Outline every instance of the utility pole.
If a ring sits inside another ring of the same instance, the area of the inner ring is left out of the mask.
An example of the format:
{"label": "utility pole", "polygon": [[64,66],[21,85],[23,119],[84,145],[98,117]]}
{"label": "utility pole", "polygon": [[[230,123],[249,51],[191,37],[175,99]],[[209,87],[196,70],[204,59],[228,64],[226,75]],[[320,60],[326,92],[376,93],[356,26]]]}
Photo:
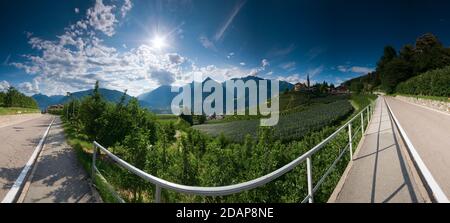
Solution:
{"label": "utility pole", "polygon": [[310,81],[309,74],[307,74],[307,84],[308,90],[310,87]]}
{"label": "utility pole", "polygon": [[[67,107],[66,112],[66,116],[68,122],[69,119],[69,107]],[[66,96],[69,97],[71,96],[71,93],[69,92],[67,92]]]}

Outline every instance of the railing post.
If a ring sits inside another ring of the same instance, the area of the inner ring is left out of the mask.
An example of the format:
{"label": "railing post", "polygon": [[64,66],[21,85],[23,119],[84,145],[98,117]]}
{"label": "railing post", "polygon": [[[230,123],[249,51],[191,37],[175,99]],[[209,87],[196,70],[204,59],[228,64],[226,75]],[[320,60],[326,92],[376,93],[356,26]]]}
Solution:
{"label": "railing post", "polygon": [[361,115],[361,137],[365,136],[364,135],[364,114],[363,113],[365,112],[362,112]]}
{"label": "railing post", "polygon": [[353,148],[352,141],[352,130],[351,123],[349,123],[348,126],[349,143],[350,159],[351,162],[353,159],[353,151],[352,146]]}
{"label": "railing post", "polygon": [[161,203],[161,187],[159,185],[155,185],[155,198],[154,203]]}
{"label": "railing post", "polygon": [[306,161],[307,167],[307,178],[308,190],[308,194],[309,198],[308,199],[309,203],[313,203],[314,202],[313,195],[312,175],[311,160],[310,156],[309,158],[308,156]]}
{"label": "railing post", "polygon": [[96,161],[97,147],[95,143],[94,142],[93,150],[92,161],[92,165],[91,170],[92,168],[91,172],[92,170],[91,174],[92,180],[94,183],[95,175]]}
{"label": "railing post", "polygon": [[367,125],[369,125],[370,117],[371,112],[370,114],[371,109],[369,108],[372,106],[369,105],[367,112],[367,123],[368,121]]}

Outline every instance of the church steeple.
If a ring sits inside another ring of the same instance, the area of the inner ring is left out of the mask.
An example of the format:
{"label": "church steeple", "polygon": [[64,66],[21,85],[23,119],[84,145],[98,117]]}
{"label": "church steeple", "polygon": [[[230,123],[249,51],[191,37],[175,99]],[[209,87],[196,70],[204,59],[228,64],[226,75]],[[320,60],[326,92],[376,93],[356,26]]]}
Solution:
{"label": "church steeple", "polygon": [[310,88],[310,81],[309,74],[307,74],[307,87]]}

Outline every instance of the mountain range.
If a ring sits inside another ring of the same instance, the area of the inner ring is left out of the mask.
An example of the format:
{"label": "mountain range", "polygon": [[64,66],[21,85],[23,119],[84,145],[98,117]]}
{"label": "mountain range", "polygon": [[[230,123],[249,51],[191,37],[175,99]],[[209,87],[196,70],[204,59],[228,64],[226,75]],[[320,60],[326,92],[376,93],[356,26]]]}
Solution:
{"label": "mountain range", "polygon": [[[87,96],[92,94],[93,90],[94,89],[89,89],[91,90],[88,90],[76,92],[71,93],[70,96],[66,96],[60,95],[49,96],[41,94],[36,94],[31,97],[36,100],[41,110],[45,110],[48,106],[58,104],[63,104],[73,99],[80,99]],[[123,92],[108,89],[100,88],[99,91],[105,100],[112,102],[119,102],[123,94]],[[133,96],[126,95],[126,101],[129,101],[132,97]]]}
{"label": "mountain range", "polygon": [[[147,108],[156,113],[171,113],[171,103],[173,99],[179,93],[175,92],[171,92],[171,86],[167,85],[162,85],[157,88],[149,92],[139,95],[137,98],[141,106]],[[49,105],[62,104],[72,99],[80,99],[93,93],[93,89],[73,93],[69,96],[57,95],[53,96],[49,96],[41,94],[36,94],[32,96],[38,103],[41,110],[45,110]],[[99,90],[104,99],[111,102],[119,102],[123,94],[123,92],[101,88]],[[280,81],[280,92],[294,88],[293,84],[284,81]],[[248,80],[255,80],[259,90],[259,85],[258,81],[264,79],[252,76],[241,78],[236,78],[231,80],[237,80],[241,79],[245,82]],[[224,91],[224,102],[226,98],[226,92],[225,82],[221,84]],[[191,84],[191,95],[193,95],[193,86],[197,83],[193,82]],[[243,95],[237,95],[236,89],[235,91],[236,99],[245,96]],[[126,94],[126,101],[130,100],[132,96]],[[203,99],[204,99],[211,93],[203,93]],[[201,83],[202,87],[206,81],[212,79],[208,78]],[[269,84],[268,95],[270,95],[270,81]],[[245,98],[246,104],[248,103],[248,98]]]}

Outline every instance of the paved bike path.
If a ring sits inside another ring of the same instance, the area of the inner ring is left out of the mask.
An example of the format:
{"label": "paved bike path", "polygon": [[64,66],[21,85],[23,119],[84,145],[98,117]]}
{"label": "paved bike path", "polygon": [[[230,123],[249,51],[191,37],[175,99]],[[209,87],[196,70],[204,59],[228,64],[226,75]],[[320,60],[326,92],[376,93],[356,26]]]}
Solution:
{"label": "paved bike path", "polygon": [[57,117],[52,127],[47,138],[42,152],[36,164],[35,170],[31,177],[31,182],[24,192],[23,202],[28,203],[88,203],[99,202],[99,198],[94,192],[90,185],[89,177],[78,161],[74,150],[66,143],[61,120]]}
{"label": "paved bike path", "polygon": [[364,139],[359,149],[353,157],[353,162],[347,174],[343,183],[334,200],[330,200],[330,202],[347,203],[406,203],[425,202],[427,199],[422,196],[420,182],[417,176],[413,174],[413,171],[405,155],[407,151],[402,147],[403,145],[399,136],[382,97],[378,97],[372,120],[368,128]]}

